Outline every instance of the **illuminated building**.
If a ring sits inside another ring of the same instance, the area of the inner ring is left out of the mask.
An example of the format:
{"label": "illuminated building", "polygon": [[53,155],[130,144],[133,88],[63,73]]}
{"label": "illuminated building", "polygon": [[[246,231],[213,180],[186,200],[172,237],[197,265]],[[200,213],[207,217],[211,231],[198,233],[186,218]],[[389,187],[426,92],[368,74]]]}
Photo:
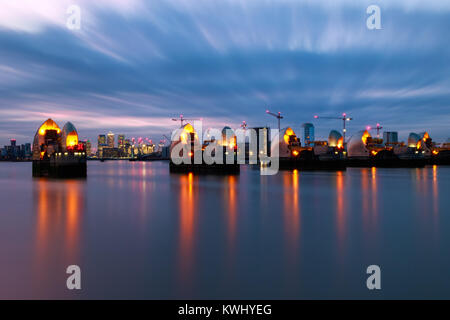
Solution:
{"label": "illuminated building", "polygon": [[311,123],[304,123],[302,124],[303,132],[303,141],[304,145],[308,146],[309,145],[315,140],[314,125]]}
{"label": "illuminated building", "polygon": [[26,159],[30,159],[31,157],[31,144],[29,143],[23,144],[19,146],[14,138],[10,140],[10,145],[5,145],[4,148],[0,149],[0,157],[5,159],[3,160],[12,160],[14,161]]}
{"label": "illuminated building", "polygon": [[60,137],[61,130],[57,124],[51,119],[47,119],[39,128],[36,133],[34,138],[33,145],[33,160],[41,160],[45,157],[51,157],[56,152],[62,152],[61,143],[61,135]]}
{"label": "illuminated building", "polygon": [[124,147],[125,143],[125,135],[123,134],[119,134],[118,137],[118,145],[119,149]]}
{"label": "illuminated building", "polygon": [[114,148],[114,134],[111,132],[110,131],[107,135],[107,143],[108,147],[113,148]]}
{"label": "illuminated building", "polygon": [[125,139],[124,146],[124,156],[126,157],[130,157],[131,155],[132,150],[131,149],[131,144],[130,139]]}
{"label": "illuminated building", "polygon": [[[274,144],[273,147],[278,148],[279,156],[279,169],[322,170],[345,170],[345,165],[343,155],[343,148],[332,147],[328,146],[326,141],[315,142],[313,147],[310,143],[302,147],[300,139],[296,135],[292,128],[288,127],[282,130],[281,130],[278,141],[278,146]],[[343,137],[337,137],[337,141],[342,141]],[[275,150],[271,153],[275,155]]]}
{"label": "illuminated building", "polygon": [[97,148],[98,157],[101,158],[102,156],[103,149],[106,145],[107,147],[106,140],[106,135],[102,134],[100,135],[98,135]]}
{"label": "illuminated building", "polygon": [[86,152],[88,156],[90,156],[92,151],[92,145],[90,141],[91,140],[87,140],[86,143]]}
{"label": "illuminated building", "polygon": [[118,158],[119,154],[119,149],[114,147],[113,148],[109,147],[103,147],[102,152],[102,158],[110,158],[110,159],[114,158]]}
{"label": "illuminated building", "polygon": [[371,136],[370,133],[366,130],[362,131],[360,131],[353,135],[350,139],[347,145],[348,156],[350,157],[357,158],[366,158],[370,156],[371,154],[370,148],[368,146],[368,139],[372,137]]}
{"label": "illuminated building", "polygon": [[417,153],[421,153],[425,155],[426,157],[430,157],[434,152],[436,148],[428,132],[422,132],[418,134],[414,133],[410,133],[409,137],[408,138],[408,147],[415,150]]}
{"label": "illuminated building", "polygon": [[150,154],[154,152],[154,147],[156,147],[152,144],[144,144],[140,146],[140,153],[144,155]]}
{"label": "illuminated building", "polygon": [[75,128],[71,122],[68,122],[64,125],[61,136],[62,140],[63,151],[66,151],[67,148],[71,148],[77,145],[78,145],[78,134]]}
{"label": "illuminated building", "polygon": [[103,135],[98,135],[98,146],[102,146],[106,144],[106,136],[102,134]]}
{"label": "illuminated building", "polygon": [[[357,133],[352,136],[347,144],[348,160],[349,160],[348,165],[351,166],[398,167],[423,167],[425,164],[425,159],[422,153],[414,148],[407,147],[402,144],[395,144],[394,146],[384,145],[382,139],[376,138],[372,138],[370,134],[367,130],[357,132]],[[412,143],[411,138],[415,138],[414,134],[410,136],[410,141],[407,143]],[[416,143],[420,144],[420,140]]]}
{"label": "illuminated building", "polygon": [[279,158],[289,158],[298,156],[300,153],[301,142],[300,141],[293,130],[289,127],[288,127],[281,130],[279,136],[279,146],[278,144],[279,152]]}
{"label": "illuminated building", "polygon": [[[208,163],[203,160],[203,149],[204,145],[201,142],[197,133],[191,124],[187,123],[180,128],[171,133],[170,159],[169,168],[170,172],[231,172],[235,173],[240,171],[240,165],[235,161],[232,163],[222,163],[221,158],[218,162]],[[227,148],[224,145],[223,148]],[[234,141],[234,136],[232,140]]]}
{"label": "illuminated building", "polygon": [[74,177],[86,176],[86,153],[85,144],[78,141],[78,134],[73,124],[69,122],[64,125],[63,130],[51,119],[47,119],[38,129],[33,140],[33,176]]}
{"label": "illuminated building", "polygon": [[339,132],[336,130],[331,130],[329,136],[328,141],[328,145],[331,147],[343,148],[343,137],[340,132]]}

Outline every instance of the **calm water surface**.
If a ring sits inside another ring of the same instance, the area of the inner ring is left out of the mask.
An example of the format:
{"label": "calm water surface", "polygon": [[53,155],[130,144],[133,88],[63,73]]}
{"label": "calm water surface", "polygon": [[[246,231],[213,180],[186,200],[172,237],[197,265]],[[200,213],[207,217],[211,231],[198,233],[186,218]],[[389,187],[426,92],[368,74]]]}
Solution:
{"label": "calm water surface", "polygon": [[[157,299],[180,298],[266,298],[270,299],[339,298],[450,298],[450,167],[427,167],[423,169],[349,169],[345,172],[308,172],[286,171],[274,176],[260,176],[258,171],[243,166],[239,176],[200,176],[189,174],[170,174],[166,162],[139,162],[113,161],[101,163],[91,161],[88,165],[88,178],[84,180],[51,180],[31,178],[31,163],[0,163],[0,298],[144,298]],[[74,292],[66,289],[66,267],[73,264],[80,265],[82,272],[82,291]],[[366,289],[366,267],[372,264],[380,265],[382,273],[382,291],[374,292]]]}

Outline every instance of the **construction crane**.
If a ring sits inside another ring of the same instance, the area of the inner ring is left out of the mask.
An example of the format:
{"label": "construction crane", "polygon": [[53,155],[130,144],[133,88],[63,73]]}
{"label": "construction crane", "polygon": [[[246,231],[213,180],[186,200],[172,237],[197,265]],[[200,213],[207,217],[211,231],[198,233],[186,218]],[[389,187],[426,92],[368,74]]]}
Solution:
{"label": "construction crane", "polygon": [[162,137],[163,139],[160,140],[160,146],[161,144],[166,145],[166,144],[168,140],[170,144],[171,140],[172,139],[167,136],[167,135],[163,134]]}
{"label": "construction crane", "polygon": [[181,114],[179,118],[177,119],[178,118],[173,118],[170,120],[175,121],[180,121],[180,127],[183,127],[183,122],[186,121],[203,120],[200,118],[201,119],[191,118],[183,118],[185,117]]}
{"label": "construction crane", "polygon": [[239,126],[244,130],[246,130],[247,126],[248,126],[245,120],[241,122],[243,123]]}
{"label": "construction crane", "polygon": [[268,110],[266,110],[266,112],[267,114],[272,116],[276,118],[277,118],[278,122],[278,131],[280,131],[280,120],[284,118],[283,117],[280,112],[276,113],[273,113]]}
{"label": "construction crane", "polygon": [[343,140],[345,143],[346,131],[346,122],[349,121],[353,120],[353,118],[349,117],[348,117],[346,113],[343,113],[341,117],[335,117],[321,116],[315,115],[314,118],[317,119],[333,119],[342,120],[343,122]]}
{"label": "construction crane", "polygon": [[369,132],[372,129],[376,129],[377,131],[377,138],[380,138],[380,130],[384,128],[378,123],[377,122],[376,127],[372,128],[372,126],[367,126],[366,130],[367,129]]}

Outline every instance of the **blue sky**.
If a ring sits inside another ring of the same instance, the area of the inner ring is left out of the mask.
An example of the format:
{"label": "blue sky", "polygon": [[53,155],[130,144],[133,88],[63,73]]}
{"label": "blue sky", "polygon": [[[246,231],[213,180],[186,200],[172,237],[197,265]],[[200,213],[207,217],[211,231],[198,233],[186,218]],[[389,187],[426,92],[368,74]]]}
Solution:
{"label": "blue sky", "polygon": [[[182,113],[187,117],[203,118],[205,127],[239,126],[243,119],[251,126],[269,125],[276,126],[276,120],[266,115],[265,110],[281,111],[285,117],[281,126],[290,126],[299,133],[302,122],[314,122],[317,136],[325,138],[331,129],[340,129],[341,122],[330,120],[313,120],[314,115],[338,116],[345,111],[355,119],[349,126],[349,134],[379,122],[388,130],[398,130],[403,141],[410,131],[429,131],[434,140],[443,141],[450,137],[450,43],[448,35],[450,28],[450,2],[433,0],[423,1],[407,0],[373,1],[224,0],[84,1],[61,1],[0,0],[0,145],[6,144],[9,138],[16,138],[19,143],[30,142],[40,123],[50,116],[62,126],[65,121],[73,121],[81,137],[95,141],[98,134],[111,131],[137,137],[144,136],[157,140],[177,127],[170,119]],[[368,30],[366,26],[366,9],[372,3],[381,7],[382,30]],[[67,9],[72,3],[81,7],[81,30],[70,30],[66,27]]]}

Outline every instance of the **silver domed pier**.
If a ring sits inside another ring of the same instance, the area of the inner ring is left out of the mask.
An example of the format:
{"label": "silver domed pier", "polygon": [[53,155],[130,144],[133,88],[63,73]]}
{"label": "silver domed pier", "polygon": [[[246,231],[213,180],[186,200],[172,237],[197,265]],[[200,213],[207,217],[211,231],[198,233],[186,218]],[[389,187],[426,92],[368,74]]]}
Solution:
{"label": "silver domed pier", "polygon": [[347,143],[347,166],[354,167],[423,167],[426,163],[424,155],[420,152],[416,150],[416,147],[409,147],[410,139],[408,139],[408,146],[401,144],[390,146],[383,144],[383,140],[379,138],[373,138],[367,130],[362,130],[353,135]]}
{"label": "silver domed pier", "polygon": [[47,119],[38,129],[35,135],[33,145],[33,177],[40,177],[63,178],[86,177],[87,173],[86,156],[86,152],[84,143],[80,142],[78,138],[78,134],[73,124],[69,122],[64,125],[63,130],[51,119]]}
{"label": "silver domed pier", "polygon": [[326,141],[310,143],[303,147],[300,140],[295,133],[292,128],[288,127],[281,130],[279,137],[274,141],[278,141],[278,145],[272,145],[279,148],[279,165],[280,169],[322,170],[345,170],[344,151],[343,146],[338,147],[337,146],[330,147]]}

